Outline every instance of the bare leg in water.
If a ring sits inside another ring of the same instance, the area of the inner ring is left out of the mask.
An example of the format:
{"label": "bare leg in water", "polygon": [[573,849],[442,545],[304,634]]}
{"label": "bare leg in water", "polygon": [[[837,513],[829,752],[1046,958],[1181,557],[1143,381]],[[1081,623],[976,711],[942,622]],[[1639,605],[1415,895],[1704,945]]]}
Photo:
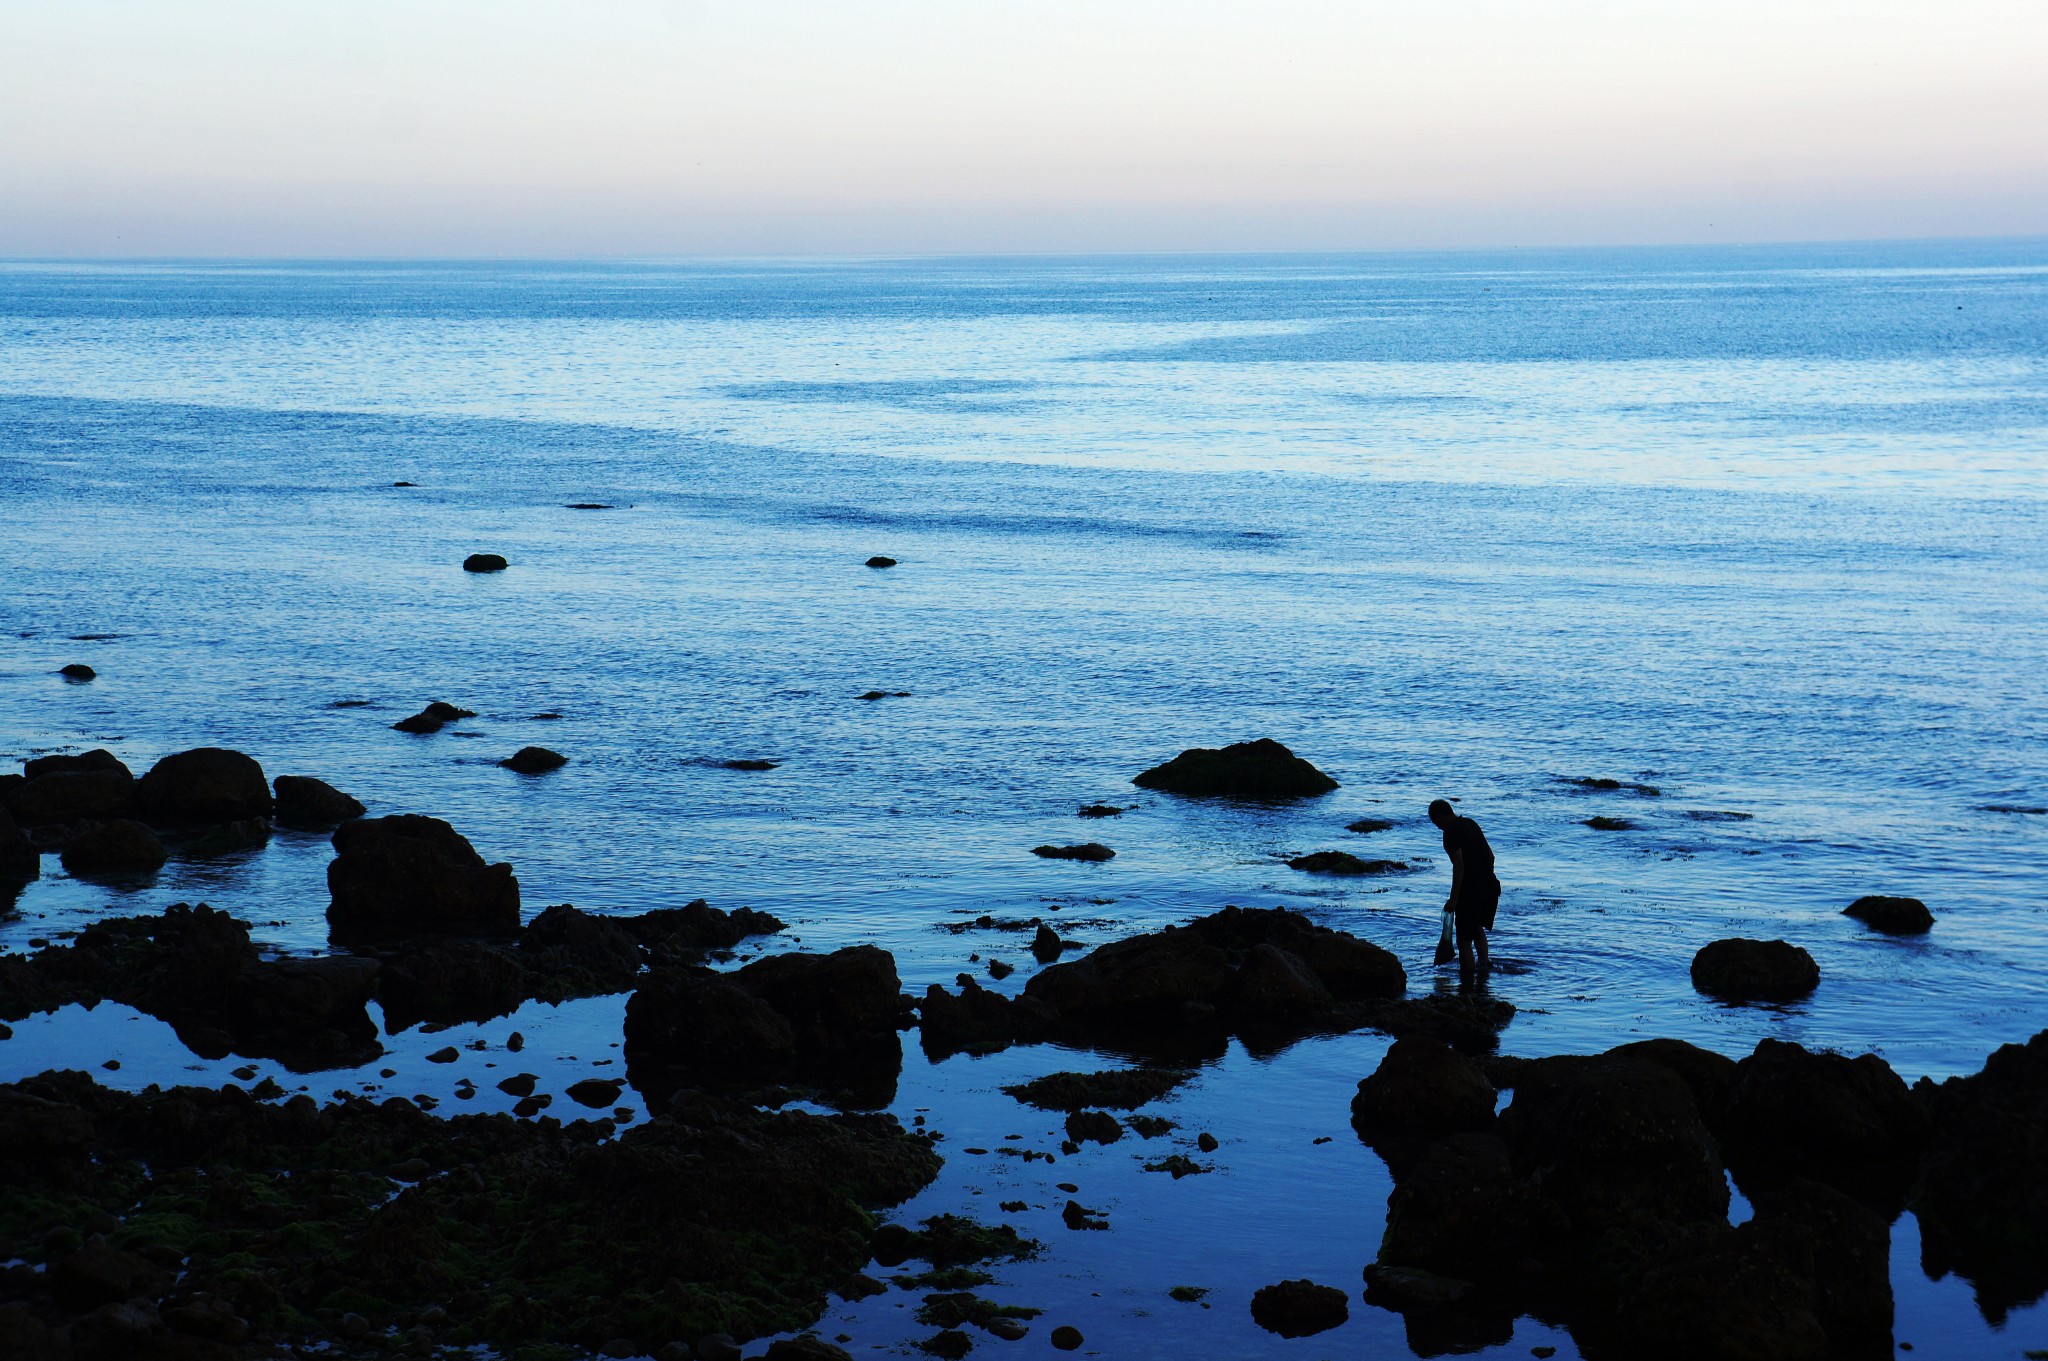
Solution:
{"label": "bare leg in water", "polygon": [[1456,918],[1456,935],[1459,958],[1461,983],[1470,986],[1476,981],[1483,986],[1490,973],[1490,960],[1486,929],[1461,915]]}

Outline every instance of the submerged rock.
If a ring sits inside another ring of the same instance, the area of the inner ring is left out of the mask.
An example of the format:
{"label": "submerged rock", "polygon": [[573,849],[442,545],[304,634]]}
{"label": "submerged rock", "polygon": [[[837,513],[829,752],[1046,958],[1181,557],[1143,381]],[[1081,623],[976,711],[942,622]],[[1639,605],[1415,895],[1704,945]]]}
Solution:
{"label": "submerged rock", "polygon": [[467,556],[462,564],[463,570],[473,573],[490,573],[506,570],[509,565],[508,560],[501,555],[493,553],[478,553]]}
{"label": "submerged rock", "polygon": [[1249,801],[1279,801],[1321,795],[1339,787],[1339,783],[1273,739],[1260,739],[1215,749],[1191,749],[1135,777],[1133,784],[1186,796],[1227,798]]}
{"label": "submerged rock", "polygon": [[1118,816],[1129,810],[1124,807],[1098,803],[1084,806],[1077,810],[1077,816],[1088,819],[1097,819]]}
{"label": "submerged rock", "polygon": [[885,569],[898,565],[898,559],[882,555],[875,555],[867,559],[864,565],[870,568]]}
{"label": "submerged rock", "polygon": [[323,830],[363,816],[367,810],[361,802],[319,779],[303,776],[277,776],[273,782],[276,821],[281,825],[301,830]]}
{"label": "submerged rock", "polygon": [[1033,848],[1033,854],[1044,858],[1073,860],[1089,862],[1103,862],[1114,858],[1116,852],[1105,845],[1093,842],[1070,845],[1043,845]]}
{"label": "submerged rock", "polygon": [[420,712],[391,725],[396,730],[417,734],[430,734],[438,731],[448,723],[476,716],[474,711],[441,701],[434,701],[426,705]]}
{"label": "submerged rock", "polygon": [[58,674],[71,681],[78,682],[90,681],[96,679],[97,672],[91,666],[81,663],[71,663],[60,668]]}
{"label": "submerged rock", "polygon": [[331,899],[327,914],[332,935],[338,940],[369,939],[414,933],[509,935],[519,930],[519,886],[509,864],[487,864],[468,841],[442,820],[416,815],[399,815],[344,823],[332,836],[337,855],[327,868]]}
{"label": "submerged rock", "polygon": [[274,811],[274,799],[260,764],[244,753],[218,748],[200,748],[165,756],[136,782],[133,804],[139,814],[154,825],[171,827],[232,822],[247,819],[268,818]]}
{"label": "submerged rock", "polygon": [[1857,898],[1843,913],[1881,932],[1898,935],[1927,933],[1934,923],[1934,918],[1924,902],[1916,898],[1872,895]]}
{"label": "submerged rock", "polygon": [[1263,1287],[1254,1292],[1250,1306],[1253,1320],[1265,1330],[1289,1338],[1308,1336],[1335,1328],[1348,1320],[1348,1302],[1345,1292],[1298,1278]]}
{"label": "submerged rock", "polygon": [[61,859],[66,871],[79,878],[92,878],[152,873],[166,863],[169,854],[162,842],[146,824],[132,820],[118,819],[91,825],[70,838],[63,848]]}
{"label": "submerged rock", "polygon": [[1713,942],[1697,952],[1691,966],[1691,980],[1699,991],[1728,1001],[1794,1002],[1812,993],[1820,980],[1819,968],[1808,951],[1783,941],[1733,938]]}
{"label": "submerged rock", "polygon": [[522,774],[538,774],[556,770],[567,764],[568,758],[553,750],[537,746],[527,746],[520,749],[511,756],[499,762],[500,766]]}

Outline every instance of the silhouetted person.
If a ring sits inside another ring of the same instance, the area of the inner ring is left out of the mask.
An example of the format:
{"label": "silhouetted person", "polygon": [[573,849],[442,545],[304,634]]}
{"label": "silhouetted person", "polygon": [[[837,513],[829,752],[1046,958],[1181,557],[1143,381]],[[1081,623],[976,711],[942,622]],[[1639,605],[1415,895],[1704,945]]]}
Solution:
{"label": "silhouetted person", "polygon": [[1459,816],[1448,801],[1437,799],[1428,806],[1428,818],[1442,831],[1444,849],[1452,865],[1452,884],[1445,910],[1454,917],[1461,979],[1469,984],[1476,975],[1483,979],[1491,967],[1486,933],[1493,928],[1501,886],[1496,876],[1493,853],[1480,826],[1471,818]]}

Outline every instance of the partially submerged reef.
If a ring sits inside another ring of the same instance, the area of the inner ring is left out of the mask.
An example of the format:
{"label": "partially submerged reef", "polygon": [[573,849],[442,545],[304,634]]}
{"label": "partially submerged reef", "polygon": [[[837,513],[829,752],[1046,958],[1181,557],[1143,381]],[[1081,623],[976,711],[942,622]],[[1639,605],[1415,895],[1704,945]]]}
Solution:
{"label": "partially submerged reef", "polygon": [[[874,1112],[894,1099],[907,1029],[933,1059],[1049,1041],[1135,1062],[1107,1072],[1057,1072],[1003,1088],[1022,1105],[1065,1115],[1064,1157],[1086,1144],[1165,1137],[1178,1121],[1132,1111],[1173,1094],[1235,1039],[1262,1056],[1311,1035],[1373,1029],[1396,1038],[1351,1105],[1351,1124],[1393,1173],[1382,1244],[1364,1274],[1366,1301],[1401,1313],[1419,1356],[1505,1343],[1523,1313],[1569,1328],[1586,1357],[1844,1361],[1892,1352],[1888,1225],[1909,1206],[1920,1220],[1926,1269],[1964,1275],[1990,1319],[2048,1293],[2048,1032],[1996,1052],[1978,1075],[1909,1087],[1885,1064],[1766,1039],[1740,1061],[1664,1038],[1588,1055],[1517,1059],[1496,1053],[1516,1009],[1482,990],[1410,996],[1408,974],[1390,951],[1290,910],[1233,907],[1085,950],[1041,921],[967,923],[1036,932],[1029,950],[1041,966],[1013,996],[966,976],[907,996],[893,955],[872,945],[768,955],[728,969],[734,946],[784,929],[775,917],[702,903],[617,917],[555,904],[525,920],[513,867],[489,861],[445,821],[410,815],[369,818],[358,801],[311,777],[265,778],[243,754],[204,748],[164,759],[138,780],[108,752],[39,759],[0,786],[0,879],[32,878],[40,855],[140,831],[161,848],[260,842],[272,820],[333,832],[329,956],[267,959],[244,922],[202,904],[98,921],[67,942],[0,958],[0,1020],[112,999],[164,1020],[200,1056],[270,1057],[299,1072],[362,1065],[382,1052],[373,1004],[390,1032],[502,1016],[524,1003],[625,993],[625,1074],[650,1112],[560,1122],[524,1100],[516,1113],[439,1118],[412,1100],[289,1096],[274,1082],[122,1093],[62,1070],[0,1087],[0,1356],[35,1361],[224,1361],[305,1353],[433,1355],[480,1347],[536,1361],[586,1354],[737,1359],[741,1341],[813,1325],[831,1294],[853,1300],[889,1289],[864,1271],[924,1261],[891,1283],[920,1293],[927,1354],[965,1356],[979,1336],[1024,1338],[1038,1310],[979,1297],[990,1264],[1041,1251],[1012,1228],[939,1215],[913,1225],[877,1222],[938,1176],[937,1135]],[[1312,798],[1336,784],[1275,742],[1185,753],[1137,782],[1192,798]],[[1813,991],[1814,961],[1787,943],[1725,940],[1703,948],[1692,972],[1703,993],[1781,1002]],[[1348,1291],[1289,1279],[1252,1296],[1253,1321],[1281,1337],[1312,1336],[1349,1318]],[[1924,906],[1865,898],[1853,912],[1881,931],[1926,930]],[[806,1335],[770,1346],[769,1361],[845,1358],[834,1344]],[[1068,1199],[1060,1218],[1071,1231],[1114,1231],[1107,1212]],[[1213,1169],[1178,1151],[1143,1164],[1176,1180]],[[591,1079],[587,1106],[616,1100],[619,1082]],[[1732,1224],[1730,1178],[1756,1213]],[[1084,1344],[1064,1323],[1046,1335],[1060,1351]],[[1187,1147],[1214,1155],[1219,1141],[1205,1129]]]}

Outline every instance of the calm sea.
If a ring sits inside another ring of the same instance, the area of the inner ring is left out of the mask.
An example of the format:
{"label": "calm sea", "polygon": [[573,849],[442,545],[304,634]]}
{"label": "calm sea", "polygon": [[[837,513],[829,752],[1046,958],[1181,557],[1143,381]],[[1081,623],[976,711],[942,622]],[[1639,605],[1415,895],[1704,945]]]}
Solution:
{"label": "calm sea", "polygon": [[[998,954],[1029,966],[1014,936],[937,930],[960,917],[1060,915],[1068,934],[1098,942],[1228,903],[1290,905],[1400,951],[1423,988],[1446,878],[1422,805],[1444,794],[1488,828],[1505,880],[1497,989],[1523,1009],[1502,1048],[1534,1055],[1674,1034],[1738,1056],[1765,1035],[1883,1055],[1908,1078],[1968,1071],[2048,1018],[2048,241],[1574,253],[668,264],[0,264],[0,756],[107,745],[139,771],[168,750],[220,744],[348,789],[380,811],[436,814],[518,869],[526,902],[626,911],[702,897],[776,911],[809,948],[876,940],[916,991]],[[1269,1355],[1242,1297],[1284,1274],[1355,1287],[1377,1244],[1386,1173],[1347,1131],[1346,1101],[1385,1043],[1359,1035],[1257,1060],[1235,1051],[1168,1112],[1226,1136],[1219,1175],[1167,1183],[1115,1148],[1081,1158],[1117,1232],[1067,1235],[1020,1161],[957,1156],[917,1210],[1038,1196],[1053,1253],[1003,1279],[1117,1355],[1196,1340],[1213,1355]],[[324,949],[324,839],[282,833],[260,852],[171,863],[151,886],[115,891],[46,872],[0,920],[0,949],[123,912],[203,899],[252,919],[281,951]],[[1131,788],[1129,777],[1185,747],[1280,738],[1343,783],[1327,799],[1280,811],[1191,805]],[[0,1049],[0,1077],[124,1056],[121,1083],[218,1074],[150,1021],[106,1007],[25,1024]],[[906,1068],[903,1100],[966,1143],[1051,1125],[992,1092],[999,1080],[1088,1060],[1031,1051]],[[1825,981],[1808,1004],[1726,1009],[1694,994],[1685,969],[1697,946],[1725,935],[1783,936],[1813,951]],[[2048,1344],[2038,1307],[1988,1330],[1961,1283],[1918,1277],[1910,1215],[1894,1228],[1901,1336],[1968,1357]],[[617,1000],[521,1014],[529,1037],[554,1021],[563,1082],[616,1034]],[[1939,920],[1925,940],[1876,938],[1839,913],[1866,892],[1921,896]],[[1322,848],[1431,863],[1413,876],[1333,883],[1288,869],[1283,858]],[[891,1298],[839,1309],[827,1325],[894,1345],[909,1326]],[[393,1090],[445,1092],[456,1075],[415,1062],[418,1036],[392,1037]],[[1357,1304],[1344,1349],[1401,1348],[1399,1319]],[[388,727],[435,698],[480,714],[426,739]],[[494,763],[528,742],[564,751],[565,770],[524,780]],[[1031,846],[1097,838],[1117,851],[1105,866],[1039,860]],[[1570,1341],[1526,1320],[1507,1354]],[[1163,1299],[1177,1283],[1214,1285],[1210,1311]],[[1590,775],[1656,787],[1658,796],[1570,784]],[[461,572],[476,550],[511,559],[502,575]],[[1132,806],[1115,820],[1077,820],[1096,801]],[[53,674],[75,660],[100,672],[87,686]]]}

